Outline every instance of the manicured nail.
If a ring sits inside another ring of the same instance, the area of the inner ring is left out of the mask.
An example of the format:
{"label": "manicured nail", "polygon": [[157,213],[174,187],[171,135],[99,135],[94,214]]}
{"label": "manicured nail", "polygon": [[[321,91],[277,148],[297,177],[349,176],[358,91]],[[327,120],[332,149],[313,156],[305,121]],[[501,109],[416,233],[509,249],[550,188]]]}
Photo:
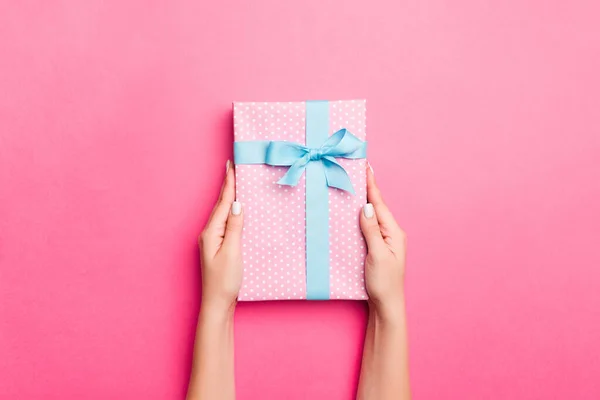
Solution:
{"label": "manicured nail", "polygon": [[370,169],[372,174],[374,175],[374,171],[372,165],[371,166],[370,162],[367,161],[368,165],[368,166]]}
{"label": "manicured nail", "polygon": [[364,205],[363,210],[364,216],[367,218],[372,218],[374,215],[374,208],[372,204],[370,203],[368,203]]}
{"label": "manicured nail", "polygon": [[236,201],[234,201],[231,208],[231,211],[233,215],[240,215],[242,210],[242,205],[240,202]]}
{"label": "manicured nail", "polygon": [[227,160],[226,165],[226,173],[227,175],[230,165],[230,160]]}

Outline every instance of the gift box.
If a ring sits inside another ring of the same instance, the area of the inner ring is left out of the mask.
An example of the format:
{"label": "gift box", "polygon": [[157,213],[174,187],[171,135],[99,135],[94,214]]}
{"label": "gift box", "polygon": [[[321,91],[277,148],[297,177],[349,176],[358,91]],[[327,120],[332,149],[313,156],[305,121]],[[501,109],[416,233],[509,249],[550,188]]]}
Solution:
{"label": "gift box", "polygon": [[234,160],[236,167],[236,197],[244,206],[244,224],[242,241],[243,263],[243,281],[238,300],[245,301],[304,299],[313,300],[342,299],[365,299],[364,266],[366,247],[359,225],[359,216],[366,199],[366,112],[364,100],[344,101],[270,102],[237,102],[233,104],[234,126]]}

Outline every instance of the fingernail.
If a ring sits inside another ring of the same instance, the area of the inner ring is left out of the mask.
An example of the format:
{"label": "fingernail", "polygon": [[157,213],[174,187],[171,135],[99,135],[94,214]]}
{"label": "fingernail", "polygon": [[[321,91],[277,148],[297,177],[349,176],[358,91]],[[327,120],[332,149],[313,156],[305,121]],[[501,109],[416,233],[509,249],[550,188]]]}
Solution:
{"label": "fingernail", "polygon": [[368,203],[364,205],[363,210],[364,216],[367,218],[372,218],[374,215],[374,208],[372,204],[370,203]]}
{"label": "fingernail", "polygon": [[368,165],[368,166],[370,169],[372,174],[374,175],[374,171],[372,165],[371,166],[370,162],[367,161]]}
{"label": "fingernail", "polygon": [[236,201],[234,201],[231,208],[231,211],[233,215],[240,215],[242,210],[242,205],[240,202]]}
{"label": "fingernail", "polygon": [[226,173],[227,175],[230,165],[230,160],[227,160],[226,165]]}

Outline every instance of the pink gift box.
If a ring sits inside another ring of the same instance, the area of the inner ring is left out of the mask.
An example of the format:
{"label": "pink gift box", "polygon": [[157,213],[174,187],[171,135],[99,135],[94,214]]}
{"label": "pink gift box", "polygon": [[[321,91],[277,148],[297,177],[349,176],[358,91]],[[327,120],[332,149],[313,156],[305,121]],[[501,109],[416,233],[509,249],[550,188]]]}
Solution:
{"label": "pink gift box", "polygon": [[[243,281],[238,300],[246,301],[307,299],[306,178],[306,173],[302,174],[296,186],[290,186],[277,183],[286,173],[289,167],[263,164],[242,164],[236,162],[236,197],[243,204],[244,216],[244,226],[242,243],[243,261]],[[326,297],[330,299],[367,299],[364,281],[364,261],[366,253],[366,245],[359,226],[359,218],[362,207],[366,202],[366,158],[350,159],[336,157],[335,161],[345,169],[354,189],[355,194],[332,187],[327,187],[328,199],[328,218],[318,221],[329,234],[328,256],[320,254],[328,259],[327,272],[329,290]],[[234,124],[234,138],[236,142],[261,141],[286,141],[306,145],[307,102],[237,102],[233,104]],[[329,136],[343,128],[362,141],[366,141],[366,112],[364,100],[328,101],[328,112]]]}

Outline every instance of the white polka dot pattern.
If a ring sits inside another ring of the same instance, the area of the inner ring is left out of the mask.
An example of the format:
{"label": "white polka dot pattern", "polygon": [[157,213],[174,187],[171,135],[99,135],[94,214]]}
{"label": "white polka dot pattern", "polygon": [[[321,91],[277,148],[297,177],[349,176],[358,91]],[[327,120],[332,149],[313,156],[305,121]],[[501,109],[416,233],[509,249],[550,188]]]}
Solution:
{"label": "white polka dot pattern", "polygon": [[[355,191],[355,195],[336,189],[329,189],[329,220],[330,242],[330,299],[367,299],[364,281],[364,263],[366,252],[366,245],[360,229],[359,220],[361,209],[366,202],[366,159],[351,160],[339,158],[339,163],[345,168],[349,175]],[[366,140],[366,107],[364,99],[354,101],[330,101],[330,135],[343,128],[347,129],[361,140]]]}
{"label": "white polka dot pattern", "polygon": [[[276,182],[287,172],[287,167],[273,167],[265,165],[236,165],[236,197],[244,206],[244,230],[242,244],[244,267],[243,281],[239,296],[239,301],[306,299],[305,230],[305,179],[304,174],[296,187],[278,185]],[[364,268],[365,246],[359,226],[359,213],[366,200],[366,161],[338,159],[350,175],[356,194],[352,195],[336,189],[329,188],[330,274],[330,298],[335,299],[367,299],[364,287]],[[305,102],[249,103],[234,103],[234,137],[236,141],[265,140],[284,140],[305,144]],[[330,102],[330,134],[344,127],[361,139],[365,140],[365,100]]]}

